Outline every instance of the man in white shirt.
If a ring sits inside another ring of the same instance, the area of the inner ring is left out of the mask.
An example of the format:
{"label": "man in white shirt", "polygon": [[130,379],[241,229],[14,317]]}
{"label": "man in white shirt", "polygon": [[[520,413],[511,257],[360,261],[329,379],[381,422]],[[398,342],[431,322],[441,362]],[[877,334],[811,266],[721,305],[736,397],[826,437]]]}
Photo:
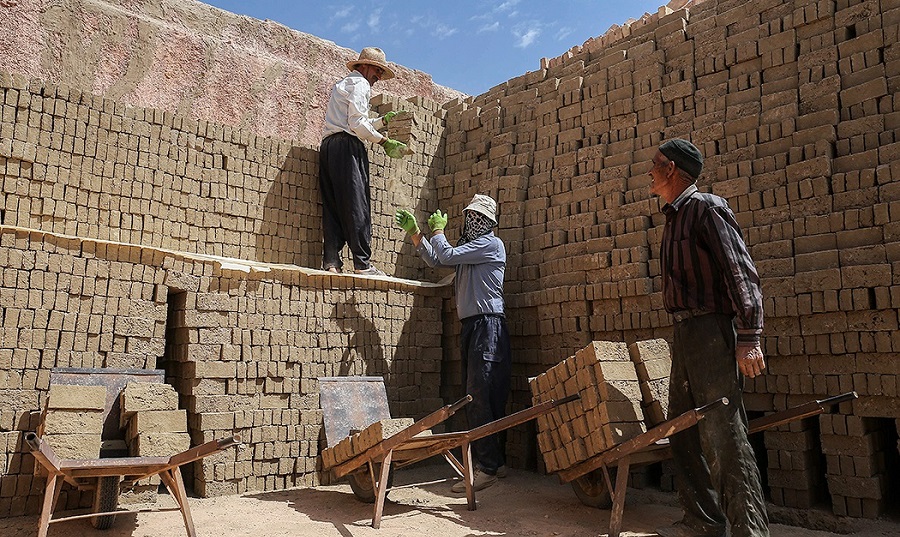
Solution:
{"label": "man in white shirt", "polygon": [[378,130],[386,125],[396,112],[390,112],[379,118],[369,119],[371,88],[377,81],[393,78],[394,74],[387,64],[383,50],[373,47],[362,49],[358,59],[347,64],[351,73],[334,85],[326,111],[324,135],[320,148],[319,163],[319,178],[322,200],[324,247],[322,268],[340,274],[343,265],[340,253],[345,244],[349,245],[356,274],[383,276],[383,272],[371,265],[371,202],[368,153],[363,141],[379,144],[390,158],[402,158],[407,149],[405,144],[382,135]]}

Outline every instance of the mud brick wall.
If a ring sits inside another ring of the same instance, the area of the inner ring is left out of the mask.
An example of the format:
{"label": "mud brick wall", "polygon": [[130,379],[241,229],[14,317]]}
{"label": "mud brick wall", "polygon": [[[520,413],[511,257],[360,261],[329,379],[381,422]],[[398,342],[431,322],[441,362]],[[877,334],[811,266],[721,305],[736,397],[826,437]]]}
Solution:
{"label": "mud brick wall", "polygon": [[[869,451],[866,489],[849,486],[861,474],[827,454],[826,434],[813,419],[764,434],[769,455],[760,462],[771,474],[768,493],[777,504],[802,506],[831,501],[834,512],[870,516],[881,509],[882,479],[897,479],[896,471],[876,464],[878,453],[897,451],[895,418],[900,417],[900,395],[897,390],[898,314],[897,230],[900,175],[900,111],[896,97],[900,84],[900,3],[894,0],[811,0],[746,2],[735,0],[708,0],[675,10],[665,8],[542,62],[540,69],[510,80],[477,97],[451,101],[447,105],[446,168],[437,183],[439,198],[456,215],[475,191],[491,194],[499,200],[500,232],[509,252],[507,295],[515,358],[513,408],[528,406],[528,389],[521,380],[541,373],[593,340],[633,341],[669,336],[672,321],[662,308],[658,252],[663,222],[659,200],[648,193],[650,160],[661,140],[688,137],[703,150],[707,161],[698,187],[725,197],[735,211],[761,275],[767,316],[763,344],[770,365],[767,374],[747,383],[747,408],[754,416],[824,395],[856,390],[861,399],[841,406],[836,419],[877,420],[880,433],[869,438],[880,446]],[[509,453],[516,462],[533,463],[532,431],[525,426],[510,436]],[[846,427],[832,433],[843,441],[861,443],[868,433]]]}
{"label": "mud brick wall", "polygon": [[[67,87],[28,81],[17,75],[0,74],[0,162],[3,179],[0,223],[80,237],[112,240],[173,250],[311,267],[321,266],[321,213],[318,189],[318,148],[301,146],[285,140],[257,136],[226,125],[197,121],[159,110],[133,108]],[[417,126],[404,132],[406,139],[415,138],[422,151],[401,161],[388,158],[379,148],[372,148],[373,261],[390,273],[405,238],[391,221],[396,206],[411,206],[434,198],[433,181],[443,164],[438,145],[443,126],[443,112],[433,101],[385,99],[379,108],[408,110],[416,119]],[[410,264],[406,277],[422,274]]]}
{"label": "mud brick wall", "polygon": [[[441,306],[447,292],[444,287],[354,277],[332,277],[321,271],[259,264],[239,270],[231,264],[129,244],[77,239],[7,227],[0,228],[2,331],[0,390],[0,414],[5,441],[4,473],[0,480],[0,507],[4,516],[38,512],[44,479],[33,475],[34,459],[22,452],[21,433],[36,428],[48,393],[51,367],[128,367],[165,369],[167,382],[177,390],[180,408],[186,410],[192,445],[234,434],[242,435],[243,445],[197,462],[189,469],[195,493],[206,495],[277,489],[319,483],[318,453],[325,446],[316,377],[344,375],[384,375],[392,416],[419,418],[443,405],[439,395],[441,380]],[[62,501],[71,507],[84,501],[80,494],[68,490]]]}

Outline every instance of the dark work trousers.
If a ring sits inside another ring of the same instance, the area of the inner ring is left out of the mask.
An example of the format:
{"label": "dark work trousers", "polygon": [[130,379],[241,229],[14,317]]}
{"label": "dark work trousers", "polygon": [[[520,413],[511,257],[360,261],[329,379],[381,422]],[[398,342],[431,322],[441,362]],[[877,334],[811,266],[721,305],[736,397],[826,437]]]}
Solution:
{"label": "dark work trousers", "polygon": [[[461,352],[463,377],[462,381],[466,391],[474,399],[465,407],[469,429],[474,428],[504,417],[510,387],[511,359],[509,336],[505,318],[500,315],[477,315],[463,319],[460,344]],[[498,468],[505,464],[505,454],[499,434],[494,434],[475,441],[471,445],[477,467],[488,474],[495,475]]]}
{"label": "dark work trousers", "polygon": [[368,269],[371,252],[371,203],[368,154],[364,145],[356,136],[342,132],[327,136],[320,145],[319,164],[319,179],[322,202],[324,246],[323,267],[342,267],[340,253],[345,244],[349,244],[355,269]]}
{"label": "dark work trousers", "polygon": [[726,519],[731,523],[731,537],[761,537],[769,535],[767,515],[755,456],[747,437],[747,418],[742,399],[743,380],[735,358],[735,329],[731,315],[708,314],[676,322],[674,329],[674,340],[669,391],[669,417],[674,417],[686,411],[724,397],[728,397],[729,405],[711,410],[697,425],[672,436],[671,442],[679,499],[685,514],[684,522],[701,536],[725,536]]}

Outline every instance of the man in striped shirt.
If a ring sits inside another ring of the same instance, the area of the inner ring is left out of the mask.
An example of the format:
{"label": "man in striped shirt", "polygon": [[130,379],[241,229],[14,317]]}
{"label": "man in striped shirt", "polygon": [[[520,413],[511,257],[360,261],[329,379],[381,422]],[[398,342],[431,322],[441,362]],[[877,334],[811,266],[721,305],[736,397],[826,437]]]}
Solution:
{"label": "man in striped shirt", "polygon": [[734,215],[724,198],[698,191],[695,183],[702,170],[703,156],[690,141],[674,139],[662,144],[652,160],[650,192],[663,198],[665,221],[660,258],[665,309],[675,318],[669,396],[669,416],[674,416],[727,396],[730,404],[707,414],[696,426],[670,437],[684,519],[672,526],[658,530],[665,537],[724,537],[729,522],[732,537],[768,537],[768,521],[756,459],[747,438],[747,419],[742,399],[743,376],[754,378],[766,368],[759,338],[763,327],[763,305],[759,278]]}

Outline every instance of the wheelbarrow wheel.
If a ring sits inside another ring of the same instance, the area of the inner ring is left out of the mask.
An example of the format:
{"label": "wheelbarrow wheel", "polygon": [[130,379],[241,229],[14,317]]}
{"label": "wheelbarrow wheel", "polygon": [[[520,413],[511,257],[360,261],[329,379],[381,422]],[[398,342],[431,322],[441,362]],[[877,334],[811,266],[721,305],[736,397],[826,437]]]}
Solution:
{"label": "wheelbarrow wheel", "polygon": [[[574,491],[581,503],[587,506],[602,509],[610,509],[612,506],[612,498],[604,480],[602,470],[598,469],[590,472],[570,482]],[[610,479],[614,487],[615,485],[615,472],[611,472]]]}
{"label": "wheelbarrow wheel", "polygon": [[[377,492],[366,466],[362,471],[356,472],[347,476],[351,488],[355,496],[361,501],[367,503],[375,503]],[[393,467],[391,467],[388,474],[388,488],[392,487],[394,474]],[[374,470],[375,474],[379,476],[381,469],[381,465],[375,465]]]}
{"label": "wheelbarrow wheel", "polygon": [[[98,478],[97,486],[93,506],[93,512],[99,513],[115,511],[117,509],[120,489],[120,485],[119,476],[108,476]],[[105,530],[112,527],[116,515],[103,515],[90,518],[93,527],[100,530]]]}

